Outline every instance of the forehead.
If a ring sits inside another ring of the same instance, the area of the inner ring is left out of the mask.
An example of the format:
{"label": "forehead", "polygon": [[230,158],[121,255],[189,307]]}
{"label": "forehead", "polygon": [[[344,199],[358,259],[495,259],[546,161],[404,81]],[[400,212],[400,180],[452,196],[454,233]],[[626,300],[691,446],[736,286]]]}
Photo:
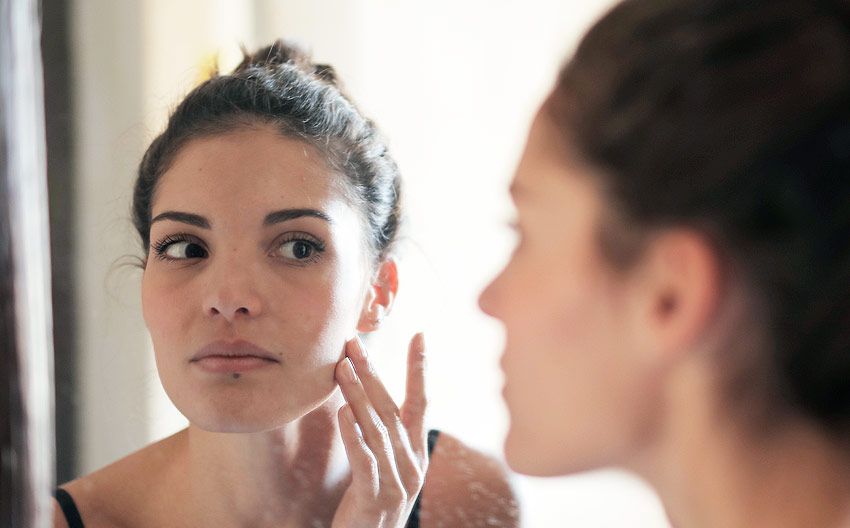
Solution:
{"label": "forehead", "polygon": [[302,206],[319,206],[344,199],[344,176],[331,168],[324,157],[316,148],[302,140],[283,136],[270,127],[258,126],[194,139],[182,147],[168,169],[158,182],[152,205],[152,213],[180,206],[212,208],[220,207],[257,206],[277,207],[296,203]]}
{"label": "forehead", "polygon": [[573,149],[551,117],[543,110],[537,114],[532,124],[526,145],[511,186],[511,194],[521,217],[540,220],[559,228],[567,224],[587,223],[598,217],[604,207],[605,201],[601,192],[601,175],[598,169],[588,163]]}
{"label": "forehead", "polygon": [[546,111],[541,109],[536,115],[531,125],[523,153],[513,179],[511,190],[516,201],[521,202],[523,198],[544,198],[548,196],[556,200],[558,196],[550,196],[555,189],[565,191],[570,182],[576,178],[577,174],[588,170],[578,162],[578,157],[567,151],[561,132]]}

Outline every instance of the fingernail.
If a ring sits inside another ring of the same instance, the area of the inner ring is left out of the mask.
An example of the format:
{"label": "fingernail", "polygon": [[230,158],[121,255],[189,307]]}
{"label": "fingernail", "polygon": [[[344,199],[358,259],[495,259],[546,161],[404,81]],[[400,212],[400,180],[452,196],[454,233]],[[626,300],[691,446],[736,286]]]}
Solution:
{"label": "fingernail", "polygon": [[342,372],[342,374],[347,381],[357,383],[358,379],[352,363],[351,362],[350,358],[347,357],[343,359]]}
{"label": "fingernail", "polygon": [[416,350],[418,354],[424,357],[426,348],[425,340],[425,336],[423,332],[420,332],[414,335],[413,341],[413,345]]}

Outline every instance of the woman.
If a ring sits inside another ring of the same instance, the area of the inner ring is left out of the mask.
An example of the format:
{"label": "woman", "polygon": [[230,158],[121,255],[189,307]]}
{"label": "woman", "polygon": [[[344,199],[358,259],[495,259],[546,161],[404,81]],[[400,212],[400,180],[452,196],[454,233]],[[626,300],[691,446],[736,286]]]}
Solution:
{"label": "woman", "polygon": [[[517,524],[513,498],[499,465],[449,436],[424,431],[423,341],[420,335],[411,341],[406,402],[398,410],[377,377],[356,334],[375,331],[391,307],[399,282],[391,251],[399,226],[399,172],[377,131],[339,90],[331,67],[313,64],[295,49],[279,41],[246,57],[231,75],[215,76],[191,92],[174,111],[164,132],[152,142],[141,163],[133,203],[134,222],[146,253],[142,283],[143,316],[152,338],[159,374],[168,396],[191,423],[188,428],[96,472],[66,484],[57,493],[56,526],[292,526],[315,527],[485,526],[492,519],[506,527]],[[470,494],[476,483],[484,483],[480,493]]]}
{"label": "woman", "polygon": [[631,0],[618,4],[587,33],[535,118],[512,187],[520,242],[506,267],[481,295],[481,308],[504,323],[507,335],[502,364],[506,377],[504,394],[512,419],[504,450],[511,468],[531,475],[562,475],[605,466],[625,467],[646,479],[657,489],[674,524],[679,527],[850,526],[850,187],[850,4],[844,1],[754,0]]}

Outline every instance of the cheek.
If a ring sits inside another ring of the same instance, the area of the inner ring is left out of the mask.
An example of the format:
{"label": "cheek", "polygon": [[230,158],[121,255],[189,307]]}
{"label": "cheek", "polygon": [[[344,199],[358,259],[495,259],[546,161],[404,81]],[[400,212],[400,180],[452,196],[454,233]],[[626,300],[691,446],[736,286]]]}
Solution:
{"label": "cheek", "polygon": [[645,413],[647,401],[646,366],[642,364],[629,336],[628,309],[629,290],[607,270],[589,262],[572,265],[566,262],[555,272],[546,273],[539,269],[527,275],[525,295],[517,298],[512,324],[508,327],[506,352],[503,361],[506,378],[506,398],[511,414],[511,430],[507,446],[509,455],[518,468],[532,473],[559,474],[596,467],[616,461],[628,448]]}
{"label": "cheek", "polygon": [[606,278],[593,259],[568,254],[558,255],[529,252],[523,255],[517,255],[501,278],[500,312],[499,316],[505,323],[509,341],[519,348],[526,349],[548,350],[553,357],[566,346],[590,345],[603,315],[599,307],[610,293],[606,290]]}
{"label": "cheek", "polygon": [[541,275],[530,277],[523,295],[516,297],[512,320],[507,323],[507,353],[504,360],[510,371],[530,386],[541,383],[559,390],[575,386],[573,379],[579,382],[599,375],[607,358],[613,356],[611,346],[616,328],[612,315],[606,307],[605,291],[592,275],[578,276],[559,276],[552,272],[549,276]]}
{"label": "cheek", "polygon": [[297,280],[282,278],[277,281],[276,285],[268,284],[267,297],[268,314],[260,326],[267,331],[266,338],[278,339],[293,356],[289,359],[296,362],[308,371],[319,368],[332,370],[333,365],[340,359],[346,340],[354,336],[362,301],[362,286],[359,274],[342,266],[330,267],[323,273]]}
{"label": "cheek", "polygon": [[143,318],[151,336],[155,343],[168,336],[179,335],[181,328],[185,328],[185,323],[187,308],[187,296],[191,293],[180,287],[179,283],[171,283],[162,275],[146,270],[142,280],[141,295]]}

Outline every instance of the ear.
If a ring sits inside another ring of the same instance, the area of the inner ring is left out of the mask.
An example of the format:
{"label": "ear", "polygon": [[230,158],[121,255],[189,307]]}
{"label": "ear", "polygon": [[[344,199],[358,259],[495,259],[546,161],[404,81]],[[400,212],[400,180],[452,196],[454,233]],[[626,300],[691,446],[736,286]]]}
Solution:
{"label": "ear", "polygon": [[375,331],[379,328],[384,317],[389,313],[398,290],[398,271],[395,259],[389,258],[382,262],[376,273],[368,291],[357,327],[357,331],[363,333]]}
{"label": "ear", "polygon": [[660,234],[651,241],[640,265],[639,280],[641,290],[636,330],[646,350],[653,354],[660,354],[663,361],[673,359],[691,349],[704,337],[716,315],[721,294],[721,268],[717,252],[706,237],[694,231],[677,230]]}

